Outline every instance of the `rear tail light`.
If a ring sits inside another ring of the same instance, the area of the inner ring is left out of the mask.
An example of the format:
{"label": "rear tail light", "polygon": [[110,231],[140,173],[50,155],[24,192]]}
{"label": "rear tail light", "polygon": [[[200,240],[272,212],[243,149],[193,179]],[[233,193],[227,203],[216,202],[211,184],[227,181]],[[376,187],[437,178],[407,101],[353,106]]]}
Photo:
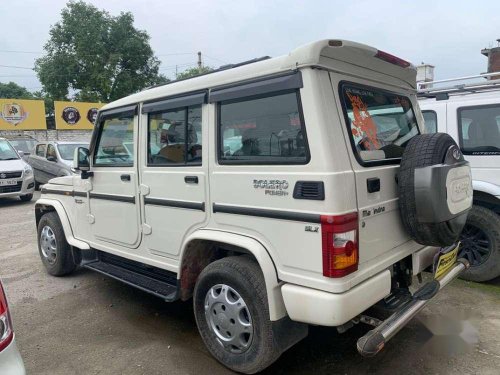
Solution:
{"label": "rear tail light", "polygon": [[0,352],[4,350],[12,341],[14,335],[6,298],[3,288],[0,282]]}
{"label": "rear tail light", "polygon": [[410,67],[411,63],[398,57],[383,51],[379,50],[378,50],[375,56],[375,57],[392,64],[405,68]]}
{"label": "rear tail light", "polygon": [[343,277],[357,270],[359,261],[358,238],[358,217],[357,213],[348,213],[350,214],[332,216],[326,215],[321,216],[322,245],[323,265],[323,274],[325,277],[336,278]]}

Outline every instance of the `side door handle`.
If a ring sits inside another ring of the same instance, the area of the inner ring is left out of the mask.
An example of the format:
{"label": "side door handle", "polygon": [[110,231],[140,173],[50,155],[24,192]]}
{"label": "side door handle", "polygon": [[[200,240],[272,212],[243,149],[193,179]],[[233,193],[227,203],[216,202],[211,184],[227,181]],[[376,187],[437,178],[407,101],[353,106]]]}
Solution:
{"label": "side door handle", "polygon": [[185,183],[192,184],[198,184],[198,177],[196,176],[186,176],[184,177]]}
{"label": "side door handle", "polygon": [[379,178],[368,178],[367,181],[367,189],[368,193],[370,193],[379,192],[380,190],[381,185],[380,180]]}
{"label": "side door handle", "polygon": [[125,182],[126,180],[127,182],[131,181],[131,176],[128,174],[122,174],[120,177],[121,180]]}

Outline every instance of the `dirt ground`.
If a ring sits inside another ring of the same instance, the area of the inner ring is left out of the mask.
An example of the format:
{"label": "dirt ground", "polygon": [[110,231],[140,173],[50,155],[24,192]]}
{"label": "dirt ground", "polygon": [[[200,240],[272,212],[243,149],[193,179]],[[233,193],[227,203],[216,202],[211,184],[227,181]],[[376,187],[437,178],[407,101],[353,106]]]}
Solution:
{"label": "dirt ground", "polygon": [[[15,328],[17,342],[29,374],[213,374],[227,374],[231,373],[210,356],[198,334],[193,315],[191,303],[168,303],[123,284],[87,270],[80,270],[68,277],[57,278],[47,275],[39,259],[34,220],[34,202],[22,203],[16,199],[0,199],[0,275],[8,295]],[[361,373],[422,374],[498,374],[500,366],[500,278],[488,284],[476,284],[457,280],[444,291],[387,345],[386,349],[374,359],[364,359],[358,355],[355,344],[358,337],[370,328],[359,325],[342,335],[332,328],[311,327],[309,336],[284,354],[266,373],[271,374],[353,374]]]}

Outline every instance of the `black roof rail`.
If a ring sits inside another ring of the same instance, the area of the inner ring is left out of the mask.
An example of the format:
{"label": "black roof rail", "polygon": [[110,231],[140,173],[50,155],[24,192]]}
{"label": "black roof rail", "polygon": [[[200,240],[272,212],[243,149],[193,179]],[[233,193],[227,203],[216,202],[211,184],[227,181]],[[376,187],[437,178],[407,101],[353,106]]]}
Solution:
{"label": "black roof rail", "polygon": [[179,79],[173,80],[163,84],[160,84],[147,87],[140,91],[145,91],[150,89],[164,86],[178,82],[184,81],[203,76],[219,72],[250,64],[270,59],[270,56],[264,56],[256,58],[237,63],[233,64],[227,64],[219,67],[219,68],[212,70],[208,72],[198,74],[190,77]]}

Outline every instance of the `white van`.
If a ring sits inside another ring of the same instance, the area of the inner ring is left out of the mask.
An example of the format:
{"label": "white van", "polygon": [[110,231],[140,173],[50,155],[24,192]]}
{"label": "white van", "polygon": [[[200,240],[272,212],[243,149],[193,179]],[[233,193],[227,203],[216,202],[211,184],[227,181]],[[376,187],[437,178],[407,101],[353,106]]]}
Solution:
{"label": "white van", "polygon": [[460,255],[468,260],[471,266],[461,277],[474,281],[487,281],[500,276],[500,79],[489,79],[499,77],[498,72],[427,83],[422,83],[419,92],[419,103],[424,116],[426,131],[430,133],[439,131],[450,134],[460,146],[461,150],[470,164],[472,172],[474,195],[474,204],[461,237],[462,245]]}
{"label": "white van", "polygon": [[[197,326],[208,349],[223,365],[242,373],[255,373],[269,366],[281,353],[307,335],[308,324],[334,326],[342,332],[361,320],[377,326],[358,341],[358,350],[365,356],[373,355],[446,285],[469,265],[457,257],[457,241],[472,203],[470,170],[453,139],[445,134],[420,135],[423,122],[416,98],[416,70],[409,62],[366,45],[340,40],[323,40],[299,48],[284,57],[249,61],[200,76],[155,87],[108,104],[101,108],[89,149],[78,148],[73,165],[81,175],[56,178],[45,184],[35,209],[41,260],[50,274],[61,277],[80,266],[108,275],[168,301],[193,299]],[[408,290],[413,278],[434,263],[435,278],[413,295]],[[390,315],[385,321],[368,318],[366,310],[374,306]]]}

